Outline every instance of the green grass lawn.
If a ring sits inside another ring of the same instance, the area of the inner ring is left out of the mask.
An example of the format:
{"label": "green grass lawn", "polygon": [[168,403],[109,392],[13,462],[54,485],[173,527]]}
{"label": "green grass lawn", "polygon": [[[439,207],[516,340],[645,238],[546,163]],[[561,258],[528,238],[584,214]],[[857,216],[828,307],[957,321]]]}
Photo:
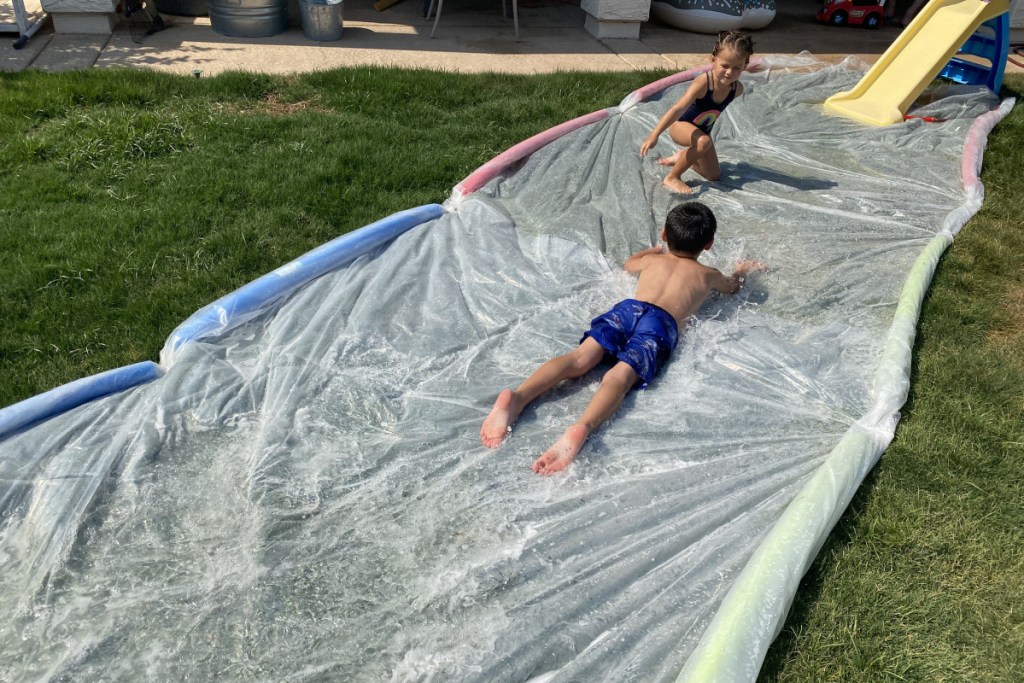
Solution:
{"label": "green grass lawn", "polygon": [[[288,78],[235,74],[200,80],[140,71],[0,74],[0,407],[98,371],[154,359],[170,331],[196,309],[338,235],[400,210],[445,199],[452,187],[478,165],[522,139],[570,118],[614,104],[628,92],[665,74],[566,74],[547,76],[471,76],[362,68]],[[1018,108],[992,134],[985,160],[986,203],[942,260],[924,309],[915,351],[911,395],[895,440],[856,497],[805,579],[785,628],[770,651],[760,678],[766,681],[1024,681],[1024,562],[1024,427],[1024,196],[1018,186],[1024,162],[1024,113]],[[1008,77],[1005,94],[1024,94],[1024,77]]]}

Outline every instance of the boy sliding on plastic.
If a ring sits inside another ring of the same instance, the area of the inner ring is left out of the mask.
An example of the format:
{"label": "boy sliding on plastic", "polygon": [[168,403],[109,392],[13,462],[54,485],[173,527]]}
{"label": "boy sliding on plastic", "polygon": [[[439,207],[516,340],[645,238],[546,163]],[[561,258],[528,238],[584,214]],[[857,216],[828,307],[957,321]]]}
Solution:
{"label": "boy sliding on plastic", "polygon": [[713,125],[725,108],[737,97],[743,93],[743,86],[738,79],[747,66],[753,53],[753,41],[748,35],[733,31],[722,31],[719,36],[711,55],[711,69],[702,77],[695,78],[686,92],[666,113],[640,147],[642,157],[655,146],[660,135],[667,129],[673,141],[685,148],[668,157],[660,159],[658,163],[672,167],[662,184],[674,192],[688,194],[693,190],[681,180],[681,175],[691,167],[706,179],[714,181],[720,178],[720,168],[716,150],[710,135]]}
{"label": "boy sliding on plastic", "polygon": [[676,346],[680,327],[685,327],[685,320],[694,314],[713,290],[728,294],[738,292],[747,273],[765,269],[761,262],[746,260],[737,264],[731,277],[699,263],[698,255],[712,246],[717,221],[709,208],[698,202],[688,202],[675,207],[668,214],[662,236],[669,248],[653,247],[634,254],[625,261],[624,270],[639,276],[634,298],[625,300],[591,322],[591,327],[575,350],[547,361],[516,389],[501,391],[480,432],[483,444],[491,448],[499,446],[511,430],[511,426],[526,406],[565,379],[578,378],[591,370],[608,354],[619,361],[604,375],[598,390],[578,421],[532,464],[532,469],[539,474],[551,474],[567,468],[590,434],[617,410],[627,393],[636,385],[646,387]]}

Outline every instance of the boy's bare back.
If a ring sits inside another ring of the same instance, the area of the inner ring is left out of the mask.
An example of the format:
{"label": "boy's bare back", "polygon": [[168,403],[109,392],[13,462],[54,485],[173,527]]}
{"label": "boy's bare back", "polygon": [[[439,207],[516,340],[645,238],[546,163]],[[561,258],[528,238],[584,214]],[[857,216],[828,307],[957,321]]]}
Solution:
{"label": "boy's bare back", "polygon": [[742,282],[742,273],[727,277],[717,269],[700,264],[694,256],[650,250],[631,256],[624,266],[626,270],[639,276],[634,298],[657,305],[672,315],[681,330],[684,326],[684,321],[696,312],[713,291],[731,294],[738,290]]}

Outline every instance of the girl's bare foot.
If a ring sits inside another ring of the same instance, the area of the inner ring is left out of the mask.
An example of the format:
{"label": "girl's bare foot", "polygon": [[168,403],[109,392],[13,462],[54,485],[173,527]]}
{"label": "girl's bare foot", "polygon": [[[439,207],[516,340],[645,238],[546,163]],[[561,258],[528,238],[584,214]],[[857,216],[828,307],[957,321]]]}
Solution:
{"label": "girl's bare foot", "polygon": [[682,194],[690,194],[694,191],[690,187],[678,178],[666,177],[663,181],[663,186],[674,192]]}
{"label": "girl's bare foot", "polygon": [[539,458],[532,464],[532,470],[539,474],[547,475],[556,473],[566,468],[579,452],[589,433],[585,425],[577,424],[568,428],[564,434]]}
{"label": "girl's bare foot", "polygon": [[482,425],[480,434],[483,444],[489,448],[494,448],[500,445],[511,431],[511,426],[521,410],[512,391],[504,388],[500,393],[490,413]]}
{"label": "girl's bare foot", "polygon": [[668,157],[658,159],[658,164],[665,166],[673,166],[677,162],[680,155],[682,152],[681,150]]}

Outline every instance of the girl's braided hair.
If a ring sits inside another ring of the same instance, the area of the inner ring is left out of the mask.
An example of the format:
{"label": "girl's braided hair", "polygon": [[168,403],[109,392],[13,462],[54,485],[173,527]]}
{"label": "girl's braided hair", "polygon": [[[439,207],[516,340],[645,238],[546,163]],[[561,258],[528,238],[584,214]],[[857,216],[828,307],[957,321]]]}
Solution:
{"label": "girl's braided hair", "polygon": [[734,51],[740,58],[748,59],[753,55],[754,49],[754,43],[752,38],[747,34],[736,31],[723,31],[718,34],[718,38],[712,51],[712,56],[717,56],[721,51],[726,49]]}

